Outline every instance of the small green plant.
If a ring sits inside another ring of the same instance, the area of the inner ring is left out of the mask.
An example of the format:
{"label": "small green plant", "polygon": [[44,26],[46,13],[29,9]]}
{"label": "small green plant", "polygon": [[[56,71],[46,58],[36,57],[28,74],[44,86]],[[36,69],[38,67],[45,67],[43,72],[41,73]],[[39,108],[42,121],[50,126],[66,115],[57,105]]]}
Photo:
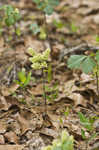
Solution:
{"label": "small green plant", "polygon": [[96,42],[99,42],[99,36],[96,36]]}
{"label": "small green plant", "polygon": [[47,85],[46,84],[45,89],[46,93],[48,93],[47,98],[47,99],[49,102],[53,102],[58,96],[58,87],[57,83],[55,84],[51,87]]}
{"label": "small green plant", "polygon": [[64,113],[65,117],[67,118],[69,116],[70,112],[70,108],[68,107],[67,107]]}
{"label": "small green plant", "polygon": [[60,20],[61,21],[53,20],[53,24],[56,28],[60,29],[64,27],[65,26],[63,22]]}
{"label": "small green plant", "polygon": [[[7,27],[13,26],[17,23],[16,22],[20,20],[21,16],[18,9],[13,7],[14,6],[8,5],[4,5],[0,7],[0,11],[2,12],[0,15],[0,30],[2,31],[4,27],[8,26]],[[19,35],[19,31],[16,31],[18,29],[15,29],[16,34],[18,33]]]}
{"label": "small green plant", "polygon": [[22,88],[26,87],[29,83],[31,79],[31,72],[30,72],[26,75],[25,69],[23,67],[22,71],[18,72],[18,79],[20,80],[15,80],[16,83]]}
{"label": "small green plant", "polygon": [[50,34],[46,32],[49,30],[46,29],[47,27],[46,15],[52,15],[53,12],[55,7],[58,6],[59,2],[59,0],[32,0],[36,5],[39,10],[41,10],[42,14],[43,12],[44,18],[44,22],[43,20],[44,26],[45,27],[40,28],[40,33],[39,37],[41,40],[45,40],[47,38],[48,40],[48,35]]}
{"label": "small green plant", "polygon": [[30,26],[30,31],[35,35],[36,35],[40,32],[40,28],[38,24],[36,23],[32,23]]}
{"label": "small green plant", "polygon": [[79,115],[81,125],[90,133],[90,137],[87,137],[85,134],[85,130],[81,129],[81,134],[83,139],[86,140],[86,148],[88,148],[88,142],[92,140],[92,139],[96,137],[96,132],[94,130],[93,124],[95,120],[93,119],[95,118],[88,118],[84,116],[81,112],[78,112],[78,117]]}
{"label": "small green plant", "polygon": [[95,78],[96,78],[97,89],[98,97],[99,95],[99,78],[98,80],[99,76],[99,51],[95,52],[97,53],[91,53],[89,56],[85,55],[71,55],[71,56],[68,60],[68,67],[72,69],[74,68],[75,69],[81,69],[84,73],[89,74],[87,73],[92,73]]}
{"label": "small green plant", "polygon": [[30,31],[31,31],[33,35],[37,35],[38,34],[40,39],[43,40],[45,40],[47,36],[46,32],[44,27],[38,27],[40,26],[36,23],[32,23],[30,26]]}
{"label": "small green plant", "polygon": [[75,33],[76,32],[78,31],[78,27],[73,23],[71,23],[71,24],[70,28],[71,26],[71,31]]}
{"label": "small green plant", "polygon": [[39,38],[42,40],[45,40],[47,36],[46,31],[44,27],[41,27],[40,30]]}
{"label": "small green plant", "polygon": [[43,93],[45,104],[45,115],[46,113],[47,109],[46,111],[47,102],[46,91],[45,85],[46,87],[45,83],[46,85],[45,73],[48,68],[48,60],[50,53],[50,49],[49,48],[47,49],[42,53],[38,53],[34,50],[31,48],[29,48],[29,53],[31,56],[29,59],[32,64],[31,67],[35,70],[37,70],[41,69],[42,70],[43,82],[42,80],[43,84],[43,91],[44,95]]}
{"label": "small green plant", "polygon": [[61,138],[59,139],[53,140],[52,145],[49,145],[43,148],[42,150],[74,150],[74,140],[73,136],[70,136],[67,131],[63,130],[65,131],[62,131]]}
{"label": "small green plant", "polygon": [[34,4],[36,4],[38,9],[42,10],[45,14],[50,15],[53,13],[54,9],[54,7],[55,7],[59,4],[59,0],[31,0],[36,3]]}

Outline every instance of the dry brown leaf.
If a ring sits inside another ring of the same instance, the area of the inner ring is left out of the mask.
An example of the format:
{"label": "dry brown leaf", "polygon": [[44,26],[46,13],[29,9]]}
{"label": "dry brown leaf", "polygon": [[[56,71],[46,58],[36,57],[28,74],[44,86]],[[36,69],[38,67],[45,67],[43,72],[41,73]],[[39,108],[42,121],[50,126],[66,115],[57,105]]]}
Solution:
{"label": "dry brown leaf", "polygon": [[[28,142],[27,140],[26,147],[27,149],[25,150],[29,149],[32,150],[41,150],[43,146],[44,148],[45,144],[43,143],[45,143],[43,139],[40,137],[39,133],[32,133],[32,137]],[[29,147],[30,148],[28,148],[28,147]]]}
{"label": "dry brown leaf", "polygon": [[4,136],[7,140],[9,143],[18,144],[18,136],[12,131],[8,131],[10,132],[6,132],[4,135]]}
{"label": "dry brown leaf", "polygon": [[0,109],[7,110],[8,110],[9,106],[7,103],[7,102],[4,96],[0,95]]}
{"label": "dry brown leaf", "polygon": [[4,40],[1,36],[0,39],[0,56],[1,54],[4,50]]}
{"label": "dry brown leaf", "polygon": [[31,94],[36,96],[37,95],[42,95],[43,91],[42,84],[38,84],[36,87],[32,87],[31,90],[28,90]]}
{"label": "dry brown leaf", "polygon": [[52,50],[51,54],[52,58],[57,59],[55,58],[59,58],[60,53],[63,48],[64,50],[64,45],[62,44],[56,43],[56,44],[52,46]]}
{"label": "dry brown leaf", "polygon": [[86,82],[93,80],[92,79],[90,75],[83,73],[82,73],[80,77],[81,81]]}
{"label": "dry brown leaf", "polygon": [[0,150],[22,150],[24,147],[24,145],[0,145]]}
{"label": "dry brown leaf", "polygon": [[16,120],[17,120],[21,127],[22,133],[21,132],[22,136],[27,130],[30,130],[30,126],[29,121],[28,121],[18,113],[14,116]]}
{"label": "dry brown leaf", "polygon": [[97,15],[95,15],[93,19],[94,22],[98,25],[99,25],[99,14]]}
{"label": "dry brown leaf", "polygon": [[75,106],[81,105],[85,107],[86,107],[87,101],[86,100],[81,94],[77,93],[72,93],[72,95],[70,96],[68,96],[74,100]]}
{"label": "dry brown leaf", "polygon": [[60,119],[60,116],[58,115],[56,115],[52,113],[48,112],[48,114],[51,119],[53,125],[58,131],[60,127],[59,121]]}
{"label": "dry brown leaf", "polygon": [[0,120],[0,134],[2,134],[6,132],[6,123],[2,120]]}
{"label": "dry brown leaf", "polygon": [[59,134],[60,133],[52,129],[46,128],[42,128],[40,131],[40,133],[45,135],[50,136],[54,138],[58,138],[57,137]]}
{"label": "dry brown leaf", "polygon": [[19,86],[19,85],[15,83],[13,84],[8,88],[4,86],[2,86],[2,90],[1,91],[3,96],[8,96],[15,92],[18,88]]}
{"label": "dry brown leaf", "polygon": [[27,54],[28,52],[28,48],[30,47],[37,51],[38,52],[40,52],[44,50],[44,47],[42,42],[34,39],[32,37],[28,36],[27,35],[25,41],[25,45],[27,48]]}

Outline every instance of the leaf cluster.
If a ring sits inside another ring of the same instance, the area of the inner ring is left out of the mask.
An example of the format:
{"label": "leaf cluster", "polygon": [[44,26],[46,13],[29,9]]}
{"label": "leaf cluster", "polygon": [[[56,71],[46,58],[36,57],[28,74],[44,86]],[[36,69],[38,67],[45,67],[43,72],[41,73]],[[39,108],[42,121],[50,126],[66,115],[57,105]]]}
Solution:
{"label": "leaf cluster", "polygon": [[93,139],[94,137],[95,139],[96,133],[92,131],[94,131],[94,129],[93,124],[95,120],[93,119],[95,118],[90,118],[84,117],[86,116],[82,114],[84,113],[78,112],[78,115],[80,119],[80,123],[84,126],[83,127],[87,129],[87,131],[91,133],[91,136],[88,138],[86,137],[85,132],[82,128],[81,131],[82,138],[85,140],[89,140],[88,141]]}
{"label": "leaf cluster", "polygon": [[1,19],[1,23],[4,22],[6,26],[9,26],[7,27],[14,25],[19,19],[20,21],[21,16],[18,9],[13,7],[14,6],[8,5],[2,5],[4,6],[0,7],[0,10],[4,12],[3,14],[5,15],[1,16],[0,15]]}
{"label": "leaf cluster", "polygon": [[89,131],[92,131],[93,129],[93,121],[90,119],[86,117],[80,112],[78,112],[78,115],[80,119],[80,123]]}
{"label": "leaf cluster", "polygon": [[36,4],[38,9],[42,10],[45,14],[50,15],[53,13],[54,9],[54,7],[55,7],[59,4],[59,0],[31,0],[36,3],[34,4]]}
{"label": "leaf cluster", "polygon": [[42,149],[43,150],[74,150],[73,146],[74,148],[74,143],[73,145],[74,141],[73,136],[70,136],[67,131],[63,130],[65,131],[62,131],[61,138],[59,139],[54,140],[52,143],[52,145],[48,145],[48,146]]}
{"label": "leaf cluster", "polygon": [[95,71],[98,65],[99,67],[99,51],[97,51],[96,54],[92,54],[88,56],[84,55],[71,55],[71,56],[68,60],[68,67],[72,69],[74,68],[75,69],[81,69],[84,73],[88,74],[89,73],[94,72],[94,69]]}

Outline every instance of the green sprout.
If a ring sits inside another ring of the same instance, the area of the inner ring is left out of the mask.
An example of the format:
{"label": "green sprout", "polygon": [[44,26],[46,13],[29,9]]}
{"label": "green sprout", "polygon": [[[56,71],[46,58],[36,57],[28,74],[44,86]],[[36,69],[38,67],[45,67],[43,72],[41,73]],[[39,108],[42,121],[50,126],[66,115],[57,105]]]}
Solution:
{"label": "green sprout", "polygon": [[23,67],[22,71],[18,72],[18,80],[15,80],[16,83],[22,88],[26,87],[29,83],[31,79],[31,72],[30,72],[26,75],[25,69]]}
{"label": "green sprout", "polygon": [[50,34],[45,32],[47,32],[47,29],[44,29],[48,26],[47,25],[46,15],[52,15],[56,6],[58,6],[59,2],[59,0],[32,0],[36,5],[39,10],[41,10],[42,14],[43,12],[44,18],[44,22],[43,20],[44,24],[44,27],[40,28],[40,32],[39,37],[41,40],[45,40],[47,38],[48,40],[48,35]]}
{"label": "green sprout", "polygon": [[97,34],[96,38],[96,42],[98,42],[99,44],[99,36]]}
{"label": "green sprout", "polygon": [[78,117],[79,115],[81,125],[90,133],[90,137],[87,137],[85,133],[85,130],[83,129],[81,129],[81,133],[82,137],[86,142],[86,150],[88,147],[88,142],[95,138],[96,136],[96,132],[95,132],[93,124],[95,120],[94,118],[90,118],[84,117],[86,116],[82,114],[84,113],[78,112]]}
{"label": "green sprout", "polygon": [[75,33],[78,31],[78,27],[73,23],[71,23],[70,28],[71,26],[71,30],[74,34]]}

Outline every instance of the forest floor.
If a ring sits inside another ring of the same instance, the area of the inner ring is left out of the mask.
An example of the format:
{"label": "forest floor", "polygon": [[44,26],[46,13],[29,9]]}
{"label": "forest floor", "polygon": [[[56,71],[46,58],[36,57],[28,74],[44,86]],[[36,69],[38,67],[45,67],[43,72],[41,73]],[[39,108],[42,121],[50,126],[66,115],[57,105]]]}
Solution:
{"label": "forest floor", "polygon": [[[61,0],[60,4],[55,9],[55,11],[50,17],[46,16],[47,22],[45,27],[45,18],[43,14],[36,7],[32,0],[19,0],[21,1],[13,0],[4,1],[0,1],[0,6],[6,4],[10,4],[18,8],[22,16],[21,20],[20,20],[16,26],[20,28],[21,33],[20,36],[16,36],[12,29],[5,28],[2,35],[0,37],[0,150],[41,150],[42,147],[49,144],[60,135],[61,131],[65,129],[73,136],[75,140],[74,144],[75,150],[99,150],[99,100],[97,91],[96,82],[90,74],[86,74],[78,70],[72,70],[67,67],[67,61],[70,55],[75,54],[88,54],[88,51],[94,51],[95,48],[99,47],[99,37],[97,41],[97,37],[99,36],[99,0]],[[31,64],[29,60],[28,48],[31,47],[38,52],[43,52],[47,47],[51,47],[51,55],[49,60],[51,65],[52,73],[52,79],[50,83],[46,82],[48,88],[47,97],[48,98],[46,107],[47,111],[47,118],[44,117],[45,108],[43,95],[44,95],[42,87],[42,71],[38,70],[36,71],[31,68]],[[25,88],[21,88],[14,80],[18,80],[17,73],[23,69],[21,68],[25,68],[27,75],[31,70],[32,74],[31,80]],[[82,112],[86,117],[94,120],[93,125],[94,130],[90,133],[81,123],[77,112]],[[35,34],[32,24],[38,24],[38,29],[42,27],[43,33]],[[92,136],[92,132],[96,134],[96,136],[87,142],[83,138],[81,133],[82,129],[85,133],[86,137],[88,138]],[[43,39],[42,34],[47,34],[47,38]],[[64,53],[66,54],[64,57]]]}

